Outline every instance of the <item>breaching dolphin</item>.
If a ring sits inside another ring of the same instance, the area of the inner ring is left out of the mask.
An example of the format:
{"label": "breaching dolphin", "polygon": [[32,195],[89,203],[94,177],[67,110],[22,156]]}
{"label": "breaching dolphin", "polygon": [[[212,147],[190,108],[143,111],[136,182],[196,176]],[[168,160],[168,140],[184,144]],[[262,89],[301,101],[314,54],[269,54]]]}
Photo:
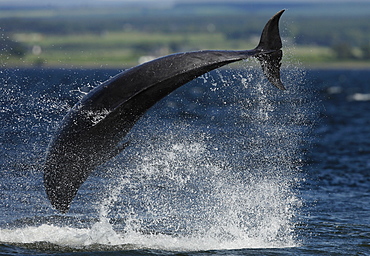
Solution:
{"label": "breaching dolphin", "polygon": [[258,59],[268,80],[279,89],[285,89],[280,79],[280,70],[282,55],[282,44],[279,32],[279,21],[284,9],[273,16],[264,27],[258,46],[253,50],[233,51],[209,50],[172,54],[128,69],[96,87],[86,95],[67,113],[50,144],[48,149],[44,166],[44,182],[46,193],[52,205],[63,214],[69,210],[72,201],[81,185],[95,168],[117,155],[126,147],[128,143],[122,143],[125,136],[146,111],[164,97],[179,87],[205,73],[230,63],[253,57]]}

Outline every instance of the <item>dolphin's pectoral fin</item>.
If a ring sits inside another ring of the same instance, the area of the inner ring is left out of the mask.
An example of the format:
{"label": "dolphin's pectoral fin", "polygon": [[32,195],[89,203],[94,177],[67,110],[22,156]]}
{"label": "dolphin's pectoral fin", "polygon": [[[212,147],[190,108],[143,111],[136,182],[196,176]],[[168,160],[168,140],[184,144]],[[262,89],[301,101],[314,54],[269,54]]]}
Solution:
{"label": "dolphin's pectoral fin", "polygon": [[258,45],[255,50],[259,52],[255,56],[260,62],[264,74],[271,83],[281,90],[286,90],[280,79],[280,73],[281,61],[283,54],[281,49],[282,47],[282,43],[279,31],[279,20],[284,11],[284,9],[276,14],[269,20],[265,26],[261,35],[260,41]]}
{"label": "dolphin's pectoral fin", "polygon": [[119,145],[117,145],[114,151],[114,156],[111,157],[114,157],[121,153],[124,149],[130,145],[130,141],[127,141]]}
{"label": "dolphin's pectoral fin", "polygon": [[130,145],[130,142],[128,141],[126,142],[125,142],[116,146],[113,150],[111,150],[107,156],[102,160],[102,164],[115,157],[121,153],[124,149]]}
{"label": "dolphin's pectoral fin", "polygon": [[99,166],[107,162],[111,159],[115,157],[121,153],[125,148],[129,146],[130,142],[128,141],[129,142],[125,142],[116,146],[111,150],[107,153],[100,157],[100,158],[97,162],[97,166]]}

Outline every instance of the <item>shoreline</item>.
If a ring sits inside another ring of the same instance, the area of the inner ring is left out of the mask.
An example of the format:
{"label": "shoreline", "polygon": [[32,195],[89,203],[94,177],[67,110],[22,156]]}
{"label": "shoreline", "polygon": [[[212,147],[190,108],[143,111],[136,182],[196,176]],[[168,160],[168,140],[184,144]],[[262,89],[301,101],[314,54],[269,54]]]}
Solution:
{"label": "shoreline", "polygon": [[[0,63],[0,69],[4,70],[9,69],[116,69],[123,70],[128,69],[135,66],[140,64],[127,65],[124,64],[120,65],[109,63],[104,64],[100,63],[92,64],[83,64],[79,63],[71,64],[57,64],[59,65],[52,64],[38,65],[22,64],[14,63],[9,65],[9,64]],[[350,61],[336,62],[311,63],[293,62],[285,62],[285,64],[283,60],[282,67],[283,70],[293,65],[298,66],[303,69],[308,70],[336,70],[340,69],[345,70],[370,70],[370,62],[354,62]],[[221,68],[224,69],[238,69],[242,68],[242,64],[238,67],[237,63],[236,65],[231,65]],[[249,63],[253,66],[258,66],[258,63]]]}

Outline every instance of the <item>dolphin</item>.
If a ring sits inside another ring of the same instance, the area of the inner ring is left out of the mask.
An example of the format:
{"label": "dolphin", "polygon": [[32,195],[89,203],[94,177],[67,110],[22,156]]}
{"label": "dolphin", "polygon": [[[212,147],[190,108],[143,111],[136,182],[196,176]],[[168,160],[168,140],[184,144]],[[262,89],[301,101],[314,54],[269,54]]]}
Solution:
{"label": "dolphin", "polygon": [[124,71],[99,85],[82,98],[65,116],[50,143],[47,152],[45,162],[43,167],[45,191],[53,207],[61,213],[68,213],[72,200],[76,195],[80,186],[85,182],[91,172],[99,166],[120,153],[128,146],[128,142],[123,142],[124,138],[137,121],[143,116],[146,111],[164,97],[176,89],[201,75],[225,65],[251,57],[258,58],[264,74],[270,82],[278,88],[284,90],[285,88],[280,79],[280,70],[282,55],[282,44],[279,32],[279,20],[284,11],[282,10],[274,15],[267,23],[263,29],[259,44],[255,49],[238,51],[208,50],[171,54],[131,68]]}

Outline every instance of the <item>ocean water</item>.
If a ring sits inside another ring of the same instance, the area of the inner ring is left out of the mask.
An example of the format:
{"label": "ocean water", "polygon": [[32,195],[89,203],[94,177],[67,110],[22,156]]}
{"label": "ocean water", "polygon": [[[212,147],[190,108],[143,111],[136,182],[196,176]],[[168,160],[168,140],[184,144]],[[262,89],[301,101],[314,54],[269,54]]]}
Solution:
{"label": "ocean water", "polygon": [[60,214],[51,207],[43,188],[42,167],[49,141],[62,118],[75,103],[94,86],[116,74],[120,70],[46,69],[0,69],[1,136],[0,171],[0,255],[370,255],[370,70],[305,70],[295,67],[287,67],[283,72],[283,81],[289,90],[280,91],[269,84],[259,70],[249,67],[247,61],[240,70],[223,69],[209,73],[185,85],[158,103],[140,120],[127,137],[131,144],[121,154],[97,169],[81,187],[68,214]]}

